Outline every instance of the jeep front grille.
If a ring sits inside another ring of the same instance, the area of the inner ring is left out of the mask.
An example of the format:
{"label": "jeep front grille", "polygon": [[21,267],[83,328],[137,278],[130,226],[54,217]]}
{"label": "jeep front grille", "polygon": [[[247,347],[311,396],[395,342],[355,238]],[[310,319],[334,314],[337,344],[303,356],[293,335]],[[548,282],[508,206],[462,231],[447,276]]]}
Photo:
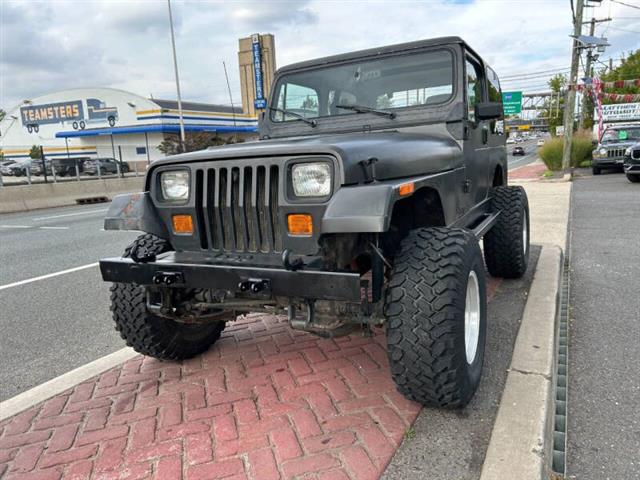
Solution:
{"label": "jeep front grille", "polygon": [[223,251],[248,252],[282,252],[282,234],[278,220],[279,168],[275,165],[256,166],[223,167],[199,169],[195,170],[195,187],[196,219],[202,248]]}
{"label": "jeep front grille", "polygon": [[609,149],[611,150],[607,150],[607,154],[608,158],[612,158],[625,156],[624,155],[624,149]]}

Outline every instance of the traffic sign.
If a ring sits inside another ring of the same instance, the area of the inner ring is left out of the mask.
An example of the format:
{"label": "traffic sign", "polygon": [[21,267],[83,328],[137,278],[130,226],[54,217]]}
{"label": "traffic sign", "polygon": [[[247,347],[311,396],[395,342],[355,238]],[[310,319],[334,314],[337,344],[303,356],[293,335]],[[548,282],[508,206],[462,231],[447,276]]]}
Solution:
{"label": "traffic sign", "polygon": [[521,90],[516,92],[503,92],[502,95],[504,115],[515,115],[521,113],[522,99],[522,94]]}

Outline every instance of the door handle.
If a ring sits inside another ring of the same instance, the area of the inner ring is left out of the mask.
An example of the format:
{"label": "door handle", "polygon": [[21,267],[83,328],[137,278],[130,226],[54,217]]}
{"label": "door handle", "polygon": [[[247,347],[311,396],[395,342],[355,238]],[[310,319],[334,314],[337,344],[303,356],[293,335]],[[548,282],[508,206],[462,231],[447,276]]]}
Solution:
{"label": "door handle", "polygon": [[488,141],[488,128],[486,125],[482,127],[482,140],[483,144],[486,144]]}

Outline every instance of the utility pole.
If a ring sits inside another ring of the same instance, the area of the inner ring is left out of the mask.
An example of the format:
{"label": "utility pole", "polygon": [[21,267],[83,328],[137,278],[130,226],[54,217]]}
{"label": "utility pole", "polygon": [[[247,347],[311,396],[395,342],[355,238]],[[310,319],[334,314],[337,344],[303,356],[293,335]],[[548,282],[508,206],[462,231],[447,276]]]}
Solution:
{"label": "utility pole", "polygon": [[567,92],[567,96],[564,114],[564,147],[562,161],[563,172],[568,173],[570,165],[574,115],[577,79],[580,54],[580,43],[577,38],[581,35],[584,0],[577,0],[574,22],[574,34],[572,55],[571,70]]}
{"label": "utility pole", "polygon": [[[597,55],[594,55],[591,47],[587,52],[585,68],[585,76],[589,78],[593,78],[592,67],[592,61],[597,58]],[[584,128],[586,118],[587,108],[587,103],[588,95],[583,91],[582,102],[582,113],[580,117],[580,128]],[[590,24],[590,32],[589,34],[592,38],[595,34],[595,29],[596,23],[607,22],[612,20],[611,18],[601,19],[596,20],[593,16],[589,22],[583,22]]]}
{"label": "utility pole", "polygon": [[168,6],[170,29],[172,46],[175,77],[177,93],[177,99],[179,114],[179,118],[181,145],[181,151],[185,152],[185,136],[184,123],[179,80],[177,57],[173,24],[171,6],[171,0],[167,0]]}

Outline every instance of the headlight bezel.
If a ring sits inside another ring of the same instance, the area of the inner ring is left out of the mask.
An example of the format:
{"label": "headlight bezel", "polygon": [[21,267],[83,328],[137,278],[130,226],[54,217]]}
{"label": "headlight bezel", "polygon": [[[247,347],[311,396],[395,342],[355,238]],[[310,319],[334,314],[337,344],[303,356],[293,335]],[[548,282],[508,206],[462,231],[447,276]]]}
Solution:
{"label": "headlight bezel", "polygon": [[[192,194],[191,179],[191,171],[187,168],[175,167],[177,168],[169,168],[160,170],[156,172],[156,183],[157,193],[156,198],[163,203],[173,205],[183,205],[189,203]],[[166,195],[166,191],[163,182],[163,176],[169,174],[174,174],[177,173],[182,173],[186,174],[186,178],[187,194],[185,198],[170,198]]]}
{"label": "headlight bezel", "polygon": [[[290,203],[321,203],[327,201],[333,194],[335,186],[335,172],[333,162],[328,158],[297,158],[289,160],[286,165],[287,179],[286,185],[287,199]],[[298,168],[302,166],[315,164],[322,165],[326,165],[328,168],[329,186],[328,193],[324,195],[305,196],[297,195],[294,186],[294,168]]]}

